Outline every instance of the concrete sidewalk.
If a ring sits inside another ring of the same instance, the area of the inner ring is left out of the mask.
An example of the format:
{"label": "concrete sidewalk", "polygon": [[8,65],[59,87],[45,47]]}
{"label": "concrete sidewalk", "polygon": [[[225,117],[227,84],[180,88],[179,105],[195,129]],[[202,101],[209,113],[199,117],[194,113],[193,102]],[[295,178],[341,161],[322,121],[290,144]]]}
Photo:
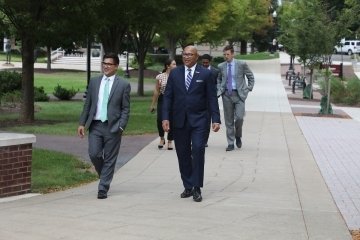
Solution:
{"label": "concrete sidewalk", "polygon": [[175,151],[160,151],[155,148],[157,140],[148,145],[116,173],[109,194],[109,198],[105,200],[96,199],[97,183],[65,191],[9,202],[0,203],[0,239],[89,239],[124,239],[129,240],[174,239],[229,239],[306,240],[340,240],[351,239],[348,228],[334,201],[322,176],[308,144],[292,112],[281,80],[279,59],[264,61],[248,61],[255,74],[256,81],[254,91],[250,93],[247,103],[247,114],[244,125],[243,148],[230,152],[225,152],[226,142],[224,123],[219,133],[211,133],[209,146],[206,150],[205,183],[203,190],[203,202],[197,204],[190,199],[180,199],[179,195],[183,189],[180,179]]}

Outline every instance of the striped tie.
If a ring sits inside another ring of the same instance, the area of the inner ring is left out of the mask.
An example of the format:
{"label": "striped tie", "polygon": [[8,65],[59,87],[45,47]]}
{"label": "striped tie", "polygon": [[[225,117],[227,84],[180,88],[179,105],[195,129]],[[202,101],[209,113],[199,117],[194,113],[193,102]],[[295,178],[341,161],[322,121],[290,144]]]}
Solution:
{"label": "striped tie", "polygon": [[191,68],[188,68],[187,70],[188,72],[185,83],[185,84],[187,91],[189,87],[192,79],[191,70]]}
{"label": "striped tie", "polygon": [[104,88],[102,104],[101,108],[100,119],[103,123],[104,122],[107,120],[107,108],[109,96],[109,78],[106,78],[105,80],[106,82]]}

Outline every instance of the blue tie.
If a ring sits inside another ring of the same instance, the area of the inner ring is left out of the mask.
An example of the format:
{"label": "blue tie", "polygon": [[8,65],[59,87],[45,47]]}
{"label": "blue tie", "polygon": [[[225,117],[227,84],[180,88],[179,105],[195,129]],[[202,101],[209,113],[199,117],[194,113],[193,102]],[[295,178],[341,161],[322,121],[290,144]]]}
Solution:
{"label": "blue tie", "polygon": [[192,71],[191,68],[188,68],[187,70],[188,72],[185,83],[185,84],[187,91],[189,87],[192,79],[191,72]]}
{"label": "blue tie", "polygon": [[104,87],[103,98],[101,109],[100,118],[101,121],[104,122],[107,120],[107,108],[109,96],[109,78],[106,78],[105,80],[106,82]]}
{"label": "blue tie", "polygon": [[232,95],[232,77],[231,64],[228,64],[227,80],[227,91],[228,95]]}

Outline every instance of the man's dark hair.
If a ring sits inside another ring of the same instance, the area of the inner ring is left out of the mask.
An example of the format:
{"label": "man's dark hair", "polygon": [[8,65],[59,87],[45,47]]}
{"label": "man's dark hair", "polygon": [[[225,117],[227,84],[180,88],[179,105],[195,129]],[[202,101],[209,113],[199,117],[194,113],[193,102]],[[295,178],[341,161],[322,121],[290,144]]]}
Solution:
{"label": "man's dark hair", "polygon": [[119,58],[117,54],[113,53],[107,53],[103,56],[103,60],[107,58],[109,58],[113,59],[113,62],[117,65],[119,65]]}
{"label": "man's dark hair", "polygon": [[233,52],[234,54],[234,50],[233,46],[229,45],[228,45],[224,47],[223,51],[226,51],[230,50],[232,54]]}
{"label": "man's dark hair", "polygon": [[206,59],[210,61],[212,60],[212,57],[208,54],[203,54],[201,57],[201,59]]}

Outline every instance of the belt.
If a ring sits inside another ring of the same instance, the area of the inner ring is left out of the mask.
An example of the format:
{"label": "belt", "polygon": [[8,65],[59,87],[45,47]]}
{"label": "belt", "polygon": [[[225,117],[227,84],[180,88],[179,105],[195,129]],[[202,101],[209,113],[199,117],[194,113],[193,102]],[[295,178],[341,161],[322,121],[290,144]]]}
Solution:
{"label": "belt", "polygon": [[107,120],[104,122],[103,122],[100,120],[92,120],[92,122],[99,123],[104,123],[102,124],[108,123],[108,120]]}
{"label": "belt", "polygon": [[[237,91],[237,89],[232,89],[232,91]],[[225,91],[228,91],[226,88]]]}

